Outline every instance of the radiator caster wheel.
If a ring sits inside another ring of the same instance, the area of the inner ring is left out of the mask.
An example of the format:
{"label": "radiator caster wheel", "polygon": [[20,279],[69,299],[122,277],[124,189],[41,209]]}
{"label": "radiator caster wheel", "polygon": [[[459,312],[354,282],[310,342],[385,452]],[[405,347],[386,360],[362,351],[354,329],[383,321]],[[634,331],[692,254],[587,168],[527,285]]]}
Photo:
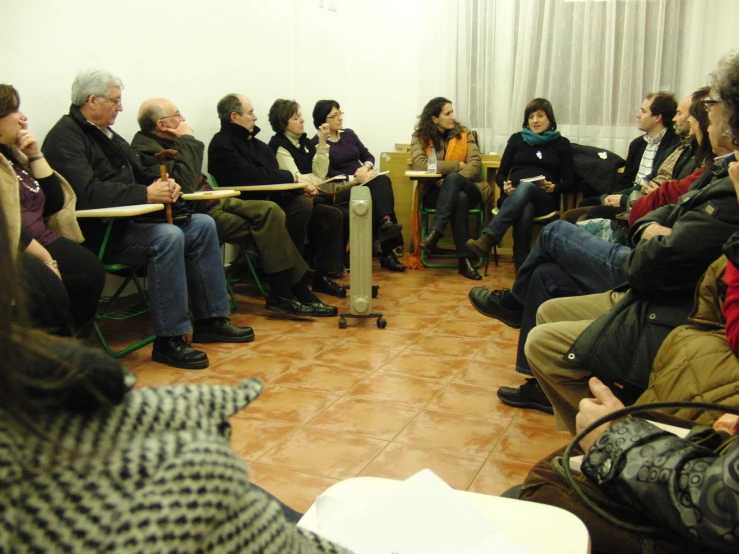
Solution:
{"label": "radiator caster wheel", "polygon": [[372,293],[371,295],[373,299],[378,297],[379,289],[379,285],[372,285]]}
{"label": "radiator caster wheel", "polygon": [[338,325],[340,329],[346,329],[347,327],[347,323],[346,318],[342,317],[340,317],[339,320]]}
{"label": "radiator caster wheel", "polygon": [[387,320],[383,317],[379,317],[377,320],[377,327],[381,329],[384,329],[387,325]]}

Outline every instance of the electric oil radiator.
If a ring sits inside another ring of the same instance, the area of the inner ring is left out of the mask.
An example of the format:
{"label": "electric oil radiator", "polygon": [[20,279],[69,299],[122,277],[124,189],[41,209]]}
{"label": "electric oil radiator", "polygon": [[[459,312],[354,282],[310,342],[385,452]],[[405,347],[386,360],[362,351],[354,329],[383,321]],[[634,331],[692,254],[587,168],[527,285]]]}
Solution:
{"label": "electric oil radiator", "polygon": [[372,279],[372,201],[369,189],[365,186],[356,186],[351,189],[349,208],[350,214],[350,235],[351,239],[350,260],[350,313],[339,313],[339,328],[347,328],[347,318],[377,318],[377,326],[385,329],[387,322],[382,313],[372,311],[373,286]]}

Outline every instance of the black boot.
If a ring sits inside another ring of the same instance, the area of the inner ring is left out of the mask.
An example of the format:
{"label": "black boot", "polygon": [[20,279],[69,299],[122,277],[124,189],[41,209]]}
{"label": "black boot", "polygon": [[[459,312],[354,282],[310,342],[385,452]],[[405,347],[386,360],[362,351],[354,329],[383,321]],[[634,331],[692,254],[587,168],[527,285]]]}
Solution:
{"label": "black boot", "polygon": [[380,265],[384,268],[396,272],[402,272],[406,269],[404,265],[400,262],[392,251],[391,251],[381,257],[380,261]]}
{"label": "black boot", "polygon": [[420,244],[420,248],[428,254],[432,254],[438,242],[443,236],[443,234],[433,229]]}
{"label": "black boot", "polygon": [[206,353],[193,348],[180,336],[175,336],[171,337],[157,337],[154,342],[152,356],[153,361],[184,369],[203,369],[208,367],[209,361]]}
{"label": "black boot", "polygon": [[466,257],[459,259],[458,266],[458,272],[466,278],[473,280],[481,280],[482,276],[478,273],[472,262],[470,258]]}

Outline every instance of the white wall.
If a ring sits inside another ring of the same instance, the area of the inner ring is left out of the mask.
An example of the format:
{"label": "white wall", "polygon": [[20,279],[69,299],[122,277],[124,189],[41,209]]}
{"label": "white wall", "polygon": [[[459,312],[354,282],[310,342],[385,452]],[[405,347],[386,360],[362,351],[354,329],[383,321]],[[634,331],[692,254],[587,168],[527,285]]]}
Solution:
{"label": "white wall", "polygon": [[174,100],[206,145],[219,126],[215,109],[218,99],[228,92],[240,92],[252,97],[265,141],[272,135],[266,113],[276,97],[294,98],[301,103],[308,133],[314,130],[310,116],[315,101],[324,97],[338,100],[346,113],[345,124],[355,130],[374,154],[393,149],[396,142],[408,142],[416,118],[426,100],[438,94],[453,95],[454,43],[446,45],[442,54],[425,55],[432,45],[427,31],[445,24],[436,17],[440,10],[450,10],[454,5],[446,0],[340,0],[338,13],[319,7],[319,0],[171,0],[145,1],[26,0],[3,3],[4,30],[0,37],[0,82],[12,84],[22,93],[22,108],[36,134],[42,138],[59,117],[68,111],[70,86],[79,68],[102,67],[120,76],[124,82],[124,109],[114,128],[129,141],[137,129],[136,116],[141,100],[159,95]]}

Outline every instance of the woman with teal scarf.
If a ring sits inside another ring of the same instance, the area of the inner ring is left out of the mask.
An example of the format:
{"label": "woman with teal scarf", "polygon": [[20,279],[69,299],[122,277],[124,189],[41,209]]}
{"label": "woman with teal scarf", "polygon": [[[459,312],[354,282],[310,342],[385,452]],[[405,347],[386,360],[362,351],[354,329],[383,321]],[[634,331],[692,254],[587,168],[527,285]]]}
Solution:
{"label": "woman with teal scarf", "polygon": [[[467,247],[479,256],[488,257],[494,245],[499,244],[509,227],[513,226],[514,249],[514,264],[517,271],[529,254],[533,231],[533,219],[555,211],[559,205],[559,195],[571,189],[574,184],[574,168],[570,142],[556,130],[557,126],[551,103],[545,98],[535,98],[526,107],[523,120],[523,130],[510,136],[495,180],[502,191],[498,202],[499,212],[492,218],[479,239],[467,241]],[[544,177],[536,181],[527,180],[538,176]]]}

